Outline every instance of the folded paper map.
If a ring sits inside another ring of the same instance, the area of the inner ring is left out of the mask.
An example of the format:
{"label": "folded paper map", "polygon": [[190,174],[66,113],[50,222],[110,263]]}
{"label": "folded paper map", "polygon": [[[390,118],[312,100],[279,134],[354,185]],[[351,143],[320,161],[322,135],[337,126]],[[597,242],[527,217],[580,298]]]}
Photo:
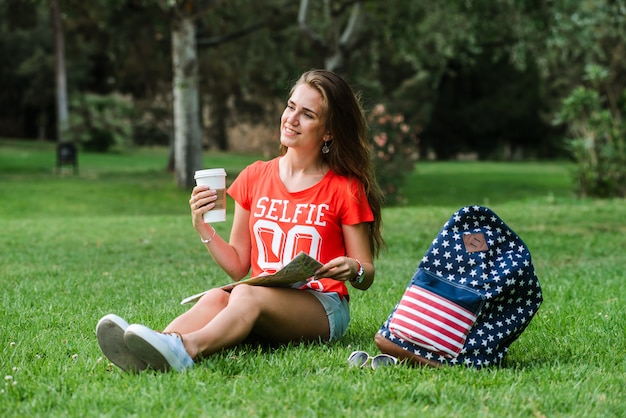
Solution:
{"label": "folded paper map", "polygon": [[[258,276],[220,286],[225,290],[230,290],[234,287],[243,284],[276,287],[287,286],[297,282],[305,280],[313,276],[316,270],[320,268],[323,264],[301,251],[297,256],[281,269],[275,273],[271,274]],[[181,304],[194,303],[209,291],[206,291],[189,297],[182,300]]]}

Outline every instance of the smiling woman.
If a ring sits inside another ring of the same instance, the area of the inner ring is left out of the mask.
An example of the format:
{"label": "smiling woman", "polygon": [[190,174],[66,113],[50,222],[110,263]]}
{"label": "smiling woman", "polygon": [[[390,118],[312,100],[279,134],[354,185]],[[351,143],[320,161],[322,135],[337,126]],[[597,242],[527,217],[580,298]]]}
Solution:
{"label": "smiling woman", "polygon": [[292,89],[281,119],[281,156],[269,161],[257,161],[243,170],[228,189],[228,194],[236,201],[230,238],[226,242],[204,218],[206,213],[216,208],[217,191],[205,186],[195,186],[189,200],[193,225],[214,261],[237,282],[247,275],[258,276],[273,272],[303,252],[316,259],[322,264],[313,277],[287,288],[241,285],[228,290],[220,288],[209,290],[191,309],[172,321],[162,334],[140,324],[130,325],[123,319],[113,314],[105,315],[97,324],[97,339],[104,354],[123,370],[136,371],[147,369],[183,371],[193,366],[195,360],[241,343],[251,336],[274,343],[337,340],[345,335],[350,320],[348,286],[363,290],[369,289],[374,279],[374,260],[383,244],[381,233],[381,194],[373,173],[364,115],[356,96],[348,84],[338,75],[328,71],[316,70],[303,74]]}

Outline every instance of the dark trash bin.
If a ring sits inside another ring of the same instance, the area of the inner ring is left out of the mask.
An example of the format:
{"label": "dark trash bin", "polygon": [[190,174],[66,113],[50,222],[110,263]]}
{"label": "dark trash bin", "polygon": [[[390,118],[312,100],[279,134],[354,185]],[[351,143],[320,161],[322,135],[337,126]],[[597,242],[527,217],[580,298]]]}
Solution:
{"label": "dark trash bin", "polygon": [[78,149],[74,143],[66,142],[57,144],[57,161],[56,168],[57,174],[60,173],[61,167],[64,165],[72,165],[74,174],[77,174],[78,170]]}

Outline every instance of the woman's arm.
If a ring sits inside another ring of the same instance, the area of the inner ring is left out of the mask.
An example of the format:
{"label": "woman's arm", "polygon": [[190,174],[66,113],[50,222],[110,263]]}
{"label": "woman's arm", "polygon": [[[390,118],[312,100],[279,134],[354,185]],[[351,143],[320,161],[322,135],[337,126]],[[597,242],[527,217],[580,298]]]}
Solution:
{"label": "woman's arm", "polygon": [[204,223],[203,214],[215,206],[212,202],[213,192],[203,187],[195,186],[190,203],[192,214],[192,223],[202,239],[213,259],[233,280],[238,281],[247,275],[250,269],[251,243],[248,226],[250,211],[243,209],[236,201],[229,242],[227,242],[215,232],[214,228],[210,224]]}

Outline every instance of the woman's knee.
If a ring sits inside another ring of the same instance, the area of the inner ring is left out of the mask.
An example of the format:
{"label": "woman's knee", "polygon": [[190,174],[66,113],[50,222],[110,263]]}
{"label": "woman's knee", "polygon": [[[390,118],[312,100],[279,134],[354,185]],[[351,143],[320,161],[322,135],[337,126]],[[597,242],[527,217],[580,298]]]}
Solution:
{"label": "woman's knee", "polygon": [[264,290],[262,287],[258,287],[247,285],[240,285],[233,288],[230,293],[230,300],[248,299],[257,297],[255,295]]}
{"label": "woman's knee", "polygon": [[209,290],[206,294],[201,297],[196,304],[198,306],[203,306],[207,305],[212,307],[219,306],[225,307],[228,303],[230,295],[231,294],[219,288],[215,288]]}
{"label": "woman's knee", "polygon": [[245,311],[246,318],[257,318],[267,313],[275,310],[277,299],[277,295],[276,288],[259,286],[242,285],[233,287],[229,297],[228,306],[235,310],[239,309]]}

